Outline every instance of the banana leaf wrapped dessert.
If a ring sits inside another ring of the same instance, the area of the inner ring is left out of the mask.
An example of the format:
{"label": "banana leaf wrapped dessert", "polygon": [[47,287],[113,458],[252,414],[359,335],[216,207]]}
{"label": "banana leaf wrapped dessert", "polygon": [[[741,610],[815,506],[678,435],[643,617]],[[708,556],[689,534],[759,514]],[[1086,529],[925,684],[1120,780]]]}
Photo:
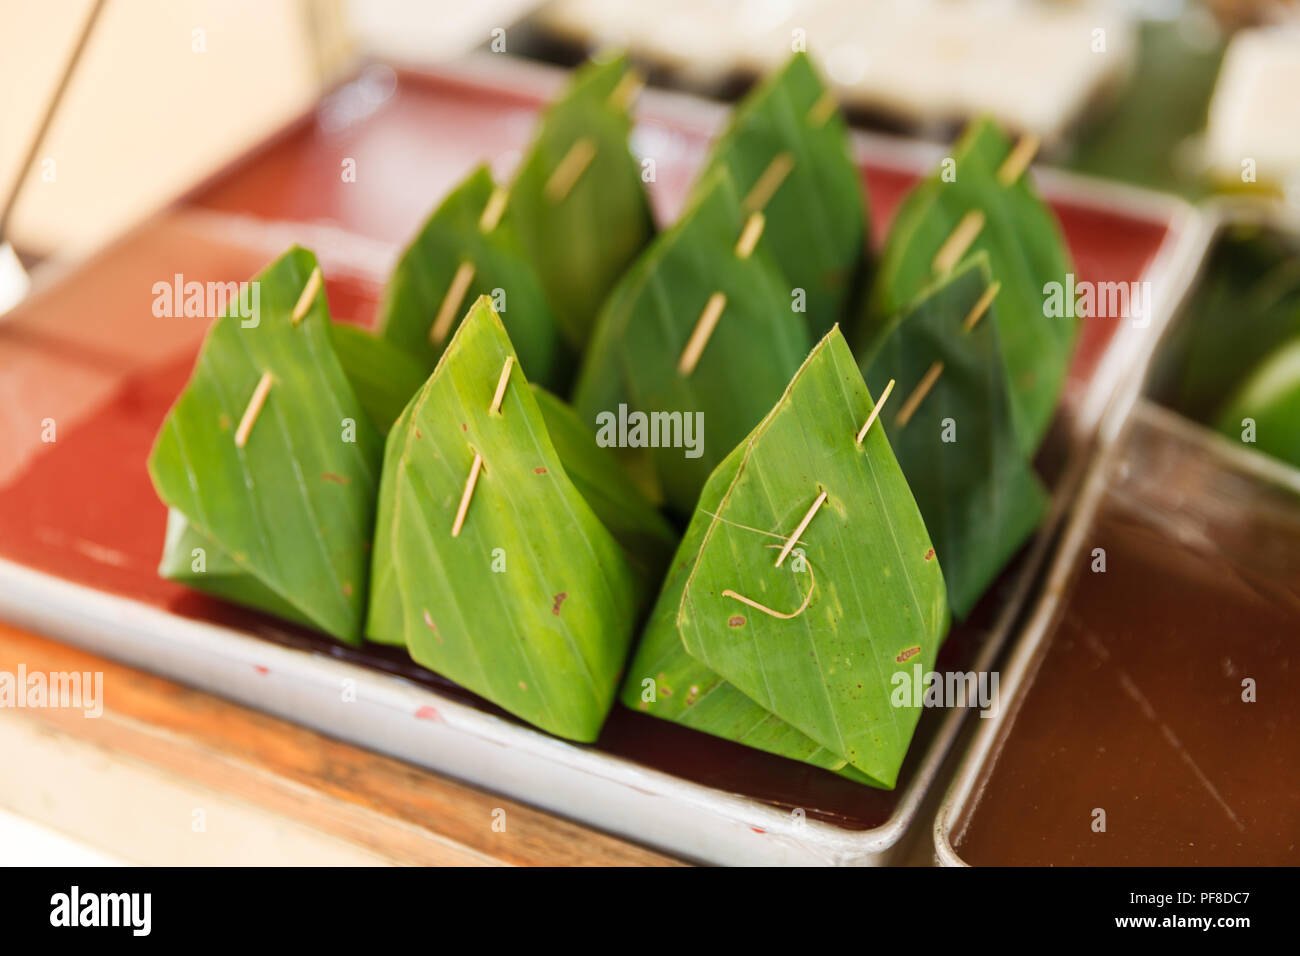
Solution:
{"label": "banana leaf wrapped dessert", "polygon": [[[806,327],[788,312],[786,285],[762,238],[766,234],[762,213],[744,213],[738,193],[725,171],[718,171],[711,184],[673,227],[660,235],[617,286],[603,310],[575,389],[574,406],[585,422],[596,422],[623,409],[676,416],[684,434],[626,437],[647,456],[658,485],[671,508],[689,514],[706,479],[727,452],[746,435],[780,395],[812,345]],[[694,448],[684,440],[687,425],[696,428]]]}
{"label": "banana leaf wrapped dessert", "polygon": [[695,188],[703,189],[716,169],[726,168],[741,196],[745,212],[761,211],[765,218],[771,253],[790,285],[787,296],[800,289],[803,301],[793,303],[804,316],[814,342],[843,318],[864,262],[865,200],[860,174],[851,156],[847,130],[833,94],[822,81],[805,53],[793,55],[783,68],[759,84],[735,110],[713,149]]}
{"label": "banana leaf wrapped dessert", "polygon": [[932,666],[949,621],[943,574],[909,486],[876,419],[880,414],[837,327],[814,348],[772,410],[709,477],[627,675],[621,697],[626,706],[737,742],[832,770],[877,787],[892,788],[920,714],[912,695],[898,695],[893,673]]}
{"label": "banana leaf wrapped dessert", "polygon": [[369,551],[383,441],[336,356],[320,270],[311,252],[296,246],[258,275],[259,309],[251,322],[232,313],[213,321],[190,379],[164,421],[147,464],[156,492],[170,510],[160,574],[193,587],[318,629],[342,641],[360,644],[368,581]]}
{"label": "banana leaf wrapped dessert", "polygon": [[570,348],[578,355],[584,350],[599,308],[609,291],[655,233],[640,163],[629,152],[631,121],[628,111],[642,84],[623,56],[605,62],[588,64],[577,72],[563,96],[548,108],[510,186],[509,205],[516,235],[537,271]]}
{"label": "banana leaf wrapped dessert", "polygon": [[968,130],[936,173],[909,193],[897,214],[880,257],[864,317],[855,334],[855,345],[861,352],[937,276],[943,276],[976,252],[986,253],[993,279],[999,282],[999,338],[1012,385],[1013,411],[1018,445],[1027,456],[1035,453],[1054,415],[1064,385],[1079,321],[1072,313],[1059,317],[1047,315],[1044,292],[1050,282],[1065,286],[1072,267],[1056,220],[1023,174],[1037,146],[1030,136],[1014,145],[989,121],[978,121]]}
{"label": "banana leaf wrapped dessert", "polygon": [[978,252],[938,279],[882,331],[868,352],[859,354],[860,367],[874,395],[899,387],[901,398],[879,419],[912,491],[942,563],[952,614],[962,619],[1038,525],[1047,509],[1048,495],[1015,438],[1012,390],[1000,342],[1000,285],[991,278],[987,255]]}
{"label": "banana leaf wrapped dessert", "polygon": [[559,400],[528,387],[502,323],[485,296],[470,309],[426,384],[418,391],[388,435],[379,498],[367,636],[377,642],[405,646],[414,659],[546,731],[577,741],[594,741],[613,700],[635,624],[649,599],[675,539],[671,527],[637,494],[610,455]]}
{"label": "banana leaf wrapped dessert", "polygon": [[567,386],[573,362],[539,278],[515,234],[510,214],[508,193],[495,184],[486,166],[478,167],[445,198],[401,256],[386,287],[377,322],[379,335],[424,363],[426,377],[452,336],[456,324],[480,295],[492,296],[497,311],[508,324],[524,372],[533,380],[554,389]]}

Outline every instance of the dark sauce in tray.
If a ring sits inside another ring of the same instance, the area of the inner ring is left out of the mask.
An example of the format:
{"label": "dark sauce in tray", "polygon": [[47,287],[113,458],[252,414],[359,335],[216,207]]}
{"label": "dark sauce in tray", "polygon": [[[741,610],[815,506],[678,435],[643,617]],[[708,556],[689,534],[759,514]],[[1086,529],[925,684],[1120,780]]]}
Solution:
{"label": "dark sauce in tray", "polygon": [[[349,238],[404,242],[442,195],[479,160],[492,160],[499,170],[528,138],[545,91],[523,94],[441,77],[398,72],[394,95],[365,117],[332,129],[314,114],[291,126],[260,150],[194,191],[173,210],[128,236],[46,294],[29,300],[0,326],[0,383],[21,397],[0,424],[0,527],[0,556],[60,577],[198,619],[249,631],[273,641],[382,670],[497,713],[496,708],[416,665],[399,649],[370,646],[356,650],[271,618],[194,593],[156,576],[166,517],[144,468],[159,423],[190,373],[201,329],[193,319],[152,319],[151,283],[182,271],[188,281],[244,280],[277,253],[245,240],[260,226],[311,244],[312,229],[337,230],[344,248],[321,260],[347,262]],[[890,817],[943,717],[943,711],[925,711],[894,792],[873,790],[816,769],[616,707],[596,748],[721,790],[740,793],[857,831],[877,827]],[[1082,279],[1137,280],[1166,235],[1165,225],[1071,202],[1055,204]],[[707,135],[675,127],[671,117],[658,116],[638,125],[664,153],[652,198],[662,216],[676,210],[707,145]],[[954,627],[939,655],[939,669],[968,670],[1015,576],[1011,568],[963,625]],[[333,313],[366,324],[373,315],[379,292],[376,282],[327,268],[327,289]],[[877,241],[914,177],[893,167],[864,166]],[[1115,320],[1091,320],[1082,330],[1065,402],[1087,381],[1114,333]],[[32,439],[44,415],[59,415],[58,442],[43,446]],[[358,159],[359,179],[343,184],[339,175],[341,156]]]}
{"label": "dark sauce in tray", "polygon": [[[1259,508],[1269,495],[1236,477],[1211,473],[1204,449],[1156,462],[1138,496],[1111,495],[1086,540],[1074,583],[1029,685],[976,791],[976,801],[954,843],[962,859],[978,865],[1248,865],[1300,863],[1300,499]],[[1107,572],[1091,572],[1092,548],[1105,548]],[[1242,701],[1245,679],[1255,681],[1256,702]],[[1096,809],[1105,810],[1105,833],[1093,830]],[[1187,478],[1200,470],[1210,475],[1209,482]]]}

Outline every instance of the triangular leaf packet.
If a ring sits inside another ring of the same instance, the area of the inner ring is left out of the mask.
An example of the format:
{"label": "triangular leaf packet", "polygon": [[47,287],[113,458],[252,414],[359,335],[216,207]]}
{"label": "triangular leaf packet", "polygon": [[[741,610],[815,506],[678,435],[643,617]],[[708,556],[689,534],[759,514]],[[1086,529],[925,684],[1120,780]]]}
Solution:
{"label": "triangular leaf packet", "polygon": [[1012,396],[999,339],[1000,286],[991,279],[986,256],[979,253],[939,279],[889,325],[860,363],[869,388],[878,395],[893,381],[898,391],[879,418],[911,489],[941,561],[953,615],[963,618],[1042,520],[1049,497],[1017,443],[1012,418]]}
{"label": "triangular leaf packet", "polygon": [[894,673],[931,668],[949,622],[943,576],[916,504],[882,430],[873,426],[857,440],[875,405],[841,334],[834,328],[814,349],[771,412],[721,465],[704,490],[627,677],[622,697],[628,706],[708,732],[846,774],[879,787],[893,787],[919,716],[919,703],[896,695]]}
{"label": "triangular leaf packet", "polygon": [[382,643],[405,644],[412,658],[542,729],[573,740],[594,741],[611,704],[647,584],[567,474],[534,393],[520,371],[503,324],[484,297],[471,308],[432,374],[388,434],[379,502],[367,636]]}
{"label": "triangular leaf packet", "polygon": [[780,70],[763,81],[736,107],[726,128],[714,146],[698,183],[705,186],[716,169],[726,168],[739,192],[744,210],[765,215],[769,248],[789,283],[787,298],[802,289],[804,314],[814,341],[842,319],[864,261],[866,203],[861,176],[851,157],[847,127],[832,95],[805,54],[797,53]]}
{"label": "triangular leaf packet", "polygon": [[584,350],[599,308],[611,288],[652,237],[654,226],[639,164],[628,149],[632,123],[627,110],[641,83],[624,58],[619,57],[580,68],[560,99],[548,108],[510,186],[510,206],[517,234],[537,270],[570,347],[579,354]]}
{"label": "triangular leaf packet", "polygon": [[383,440],[353,390],[335,354],[323,285],[314,255],[296,246],[256,277],[261,305],[253,322],[229,314],[216,320],[207,334],[191,378],[163,422],[147,465],[156,490],[170,509],[167,538],[160,573],[195,588],[317,628],[342,641],[359,644],[367,591],[369,552]]}
{"label": "triangular leaf packet", "polygon": [[1011,144],[992,122],[983,119],[974,123],[939,170],[909,193],[894,219],[881,254],[864,317],[854,339],[860,351],[933,281],[972,254],[986,252],[994,280],[1000,281],[1000,339],[1011,383],[1018,446],[1029,456],[1035,452],[1053,418],[1064,385],[1078,326],[1077,317],[1048,315],[1046,290],[1052,282],[1064,288],[1072,268],[1058,223],[1023,171],[1028,151]]}
{"label": "triangular leaf packet", "polygon": [[573,361],[539,277],[516,236],[506,191],[495,184],[487,167],[479,166],[446,197],[403,252],[386,286],[377,321],[378,335],[425,362],[427,375],[450,340],[456,324],[481,294],[491,296],[514,341],[522,367],[530,379],[554,389],[568,387]]}
{"label": "triangular leaf packet", "polygon": [[706,191],[673,227],[660,235],[618,284],[604,308],[574,391],[574,405],[584,422],[600,429],[611,443],[640,449],[648,457],[668,504],[678,513],[689,514],[707,478],[721,460],[768,413],[813,344],[805,325],[791,310],[786,282],[771,256],[761,216],[746,216],[727,173],[719,170]]}

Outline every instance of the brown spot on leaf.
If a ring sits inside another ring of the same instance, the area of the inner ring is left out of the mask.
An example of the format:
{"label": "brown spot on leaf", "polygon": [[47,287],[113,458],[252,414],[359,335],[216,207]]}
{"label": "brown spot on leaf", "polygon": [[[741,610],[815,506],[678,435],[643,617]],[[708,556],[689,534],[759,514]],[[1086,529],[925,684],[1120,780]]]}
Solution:
{"label": "brown spot on leaf", "polygon": [[896,658],[896,662],[902,663],[905,662],[920,652],[922,648],[919,646],[913,646],[902,651]]}
{"label": "brown spot on leaf", "polygon": [[554,597],[554,603],[552,609],[552,614],[558,616],[561,612],[561,606],[564,600],[568,597],[567,592],[558,592]]}
{"label": "brown spot on leaf", "polygon": [[423,621],[428,628],[433,631],[440,643],[444,643],[438,628],[427,609],[422,609]]}
{"label": "brown spot on leaf", "polygon": [[346,486],[350,484],[350,478],[346,476],[341,476],[331,472],[326,472],[321,475],[322,481],[332,482],[342,486]]}
{"label": "brown spot on leaf", "polygon": [[466,423],[462,423],[462,431],[467,431],[467,425]]}
{"label": "brown spot on leaf", "polygon": [[521,680],[518,683],[519,688],[524,691],[527,691],[528,687],[527,683]]}
{"label": "brown spot on leaf", "polygon": [[354,590],[353,586],[351,582],[344,582],[342,589],[343,596],[350,598],[353,596]]}
{"label": "brown spot on leaf", "polygon": [[935,554],[934,548],[930,548],[924,556],[924,560],[928,561],[932,560]]}
{"label": "brown spot on leaf", "polygon": [[547,473],[547,469],[544,467],[538,467],[534,469],[534,473],[541,475]]}
{"label": "brown spot on leaf", "polygon": [[729,626],[734,628],[744,626],[746,622],[746,618],[742,615],[735,615],[730,618],[728,622]]}

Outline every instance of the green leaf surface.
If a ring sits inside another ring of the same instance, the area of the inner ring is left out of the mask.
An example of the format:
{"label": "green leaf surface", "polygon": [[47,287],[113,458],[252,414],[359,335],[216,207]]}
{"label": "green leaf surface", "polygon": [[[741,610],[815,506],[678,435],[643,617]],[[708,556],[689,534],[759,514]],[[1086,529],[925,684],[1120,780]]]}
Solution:
{"label": "green leaf surface", "polygon": [[[595,740],[613,698],[645,587],[614,536],[604,526],[566,472],[535,394],[517,367],[512,367],[498,412],[491,407],[506,360],[514,355],[505,329],[487,299],[479,299],[460,326],[434,372],[388,434],[379,502],[367,636],[382,643],[405,644],[413,658],[527,721],[557,735],[581,741]],[[483,462],[459,535],[452,532],[476,453]]]}
{"label": "green leaf surface", "polygon": [[1300,468],[1300,337],[1284,345],[1258,366],[1225,405],[1216,422],[1216,428],[1228,438],[1242,442],[1248,419],[1252,422],[1253,447],[1282,461]]}
{"label": "green leaf surface", "polygon": [[386,434],[411,397],[427,378],[429,370],[423,362],[385,340],[357,326],[339,322],[331,322],[330,332],[337,357],[357,397],[378,429]]}
{"label": "green leaf surface", "polygon": [[[940,279],[886,329],[870,353],[859,360],[868,386],[878,396],[892,379],[897,387],[880,418],[942,562],[951,609],[956,617],[963,618],[1042,520],[1049,497],[1016,443],[1012,418],[1012,398],[999,341],[999,292],[987,309],[976,313],[991,282],[986,256],[979,254]],[[942,370],[905,421],[901,413],[936,361]],[[967,329],[967,321],[973,313],[980,317]]]}
{"label": "green leaf surface", "polygon": [[1300,333],[1300,255],[1294,241],[1254,226],[1229,229],[1212,250],[1200,281],[1186,310],[1176,319],[1157,356],[1152,373],[1152,391],[1159,400],[1195,420],[1212,425],[1219,410],[1252,371],[1277,348]]}
{"label": "green leaf surface", "polygon": [[[566,388],[574,363],[539,278],[516,237],[509,200],[503,207],[494,206],[497,188],[486,166],[479,166],[447,196],[404,251],[386,287],[377,322],[379,335],[424,362],[427,375],[454,333],[454,320],[459,321],[479,295],[493,296],[517,351],[526,376],[551,388]],[[457,284],[457,274],[464,268],[473,270],[468,284]]]}
{"label": "green leaf surface", "polygon": [[[254,278],[260,285],[260,312],[255,327],[245,327],[238,316],[227,315],[212,323],[191,378],[164,421],[147,465],[157,492],[170,509],[167,543],[159,572],[201,590],[311,625],[343,641],[359,643],[367,590],[369,549],[383,440],[353,390],[335,353],[323,288],[315,294],[298,324],[290,318],[318,263],[309,251],[295,247]],[[236,444],[236,432],[265,373],[272,383],[242,448]]]}
{"label": "green leaf surface", "polygon": [[999,182],[996,173],[1012,148],[1005,136],[989,121],[979,121],[965,134],[953,150],[955,181],[945,182],[940,171],[913,189],[903,202],[888,235],[868,302],[867,314],[854,343],[861,352],[898,313],[907,307],[935,278],[935,256],[968,213],[977,212],[984,216],[984,224],[961,259],[983,252],[987,255],[994,278],[1003,285],[999,295],[1000,339],[1011,381],[1018,447],[1028,456],[1035,452],[1053,418],[1065,381],[1079,321],[1074,317],[1047,317],[1044,287],[1051,282],[1064,283],[1072,268],[1060,229],[1049,207],[1038,197],[1025,174],[1008,186]]}
{"label": "green leaf surface", "polygon": [[651,238],[655,229],[637,161],[627,146],[632,126],[624,96],[631,79],[626,59],[618,58],[579,69],[564,95],[545,112],[533,143],[524,157],[511,186],[510,205],[517,235],[537,270],[570,347],[579,354],[584,350],[599,308],[611,288]]}
{"label": "green leaf surface", "polygon": [[[814,342],[842,319],[864,259],[865,201],[860,174],[851,157],[847,128],[826,87],[805,54],[795,54],[781,70],[765,80],[739,104],[713,150],[698,183],[704,187],[718,168],[727,169],[741,196],[751,200],[746,211],[760,210],[766,218],[769,248],[791,287],[806,290],[806,319]],[[784,169],[784,157],[790,158],[789,169],[761,208],[755,204],[768,191],[767,182],[760,182],[776,161]]]}
{"label": "green leaf surface", "polygon": [[[847,765],[876,786],[893,787],[919,715],[919,706],[892,704],[893,674],[917,664],[929,671],[949,623],[943,577],[917,507],[882,429],[872,426],[860,447],[855,435],[874,405],[844,340],[836,328],[815,348],[770,413],[711,478],[686,534],[627,679],[623,698],[631,707],[833,770]],[[775,567],[784,540],[793,533],[823,491],[828,496],[797,539],[799,550]],[[644,700],[647,679],[665,683],[653,702]],[[741,602],[735,595],[746,597],[788,617],[776,617]]]}
{"label": "green leaf surface", "polygon": [[[723,171],[675,226],[661,234],[616,287],[602,313],[575,390],[573,403],[583,421],[595,427],[625,406],[628,413],[680,413],[684,416],[702,415],[703,439],[695,458],[679,443],[642,448],[653,465],[668,504],[679,513],[689,514],[708,476],[734,446],[746,436],[779,397],[813,344],[804,323],[791,311],[785,281],[769,252],[765,228],[751,254],[743,258],[735,248],[747,221],[730,178]],[[725,307],[693,370],[684,374],[679,361],[710,300],[717,292],[725,296]],[[627,441],[637,440],[629,429]]]}
{"label": "green leaf surface", "polygon": [[535,385],[534,396],[545,420],[548,433],[564,466],[565,472],[601,522],[620,543],[629,561],[638,571],[638,581],[644,588],[639,605],[651,599],[677,544],[678,536],[670,524],[646,499],[609,449],[599,446],[595,435],[579,418],[573,409],[556,396]]}

